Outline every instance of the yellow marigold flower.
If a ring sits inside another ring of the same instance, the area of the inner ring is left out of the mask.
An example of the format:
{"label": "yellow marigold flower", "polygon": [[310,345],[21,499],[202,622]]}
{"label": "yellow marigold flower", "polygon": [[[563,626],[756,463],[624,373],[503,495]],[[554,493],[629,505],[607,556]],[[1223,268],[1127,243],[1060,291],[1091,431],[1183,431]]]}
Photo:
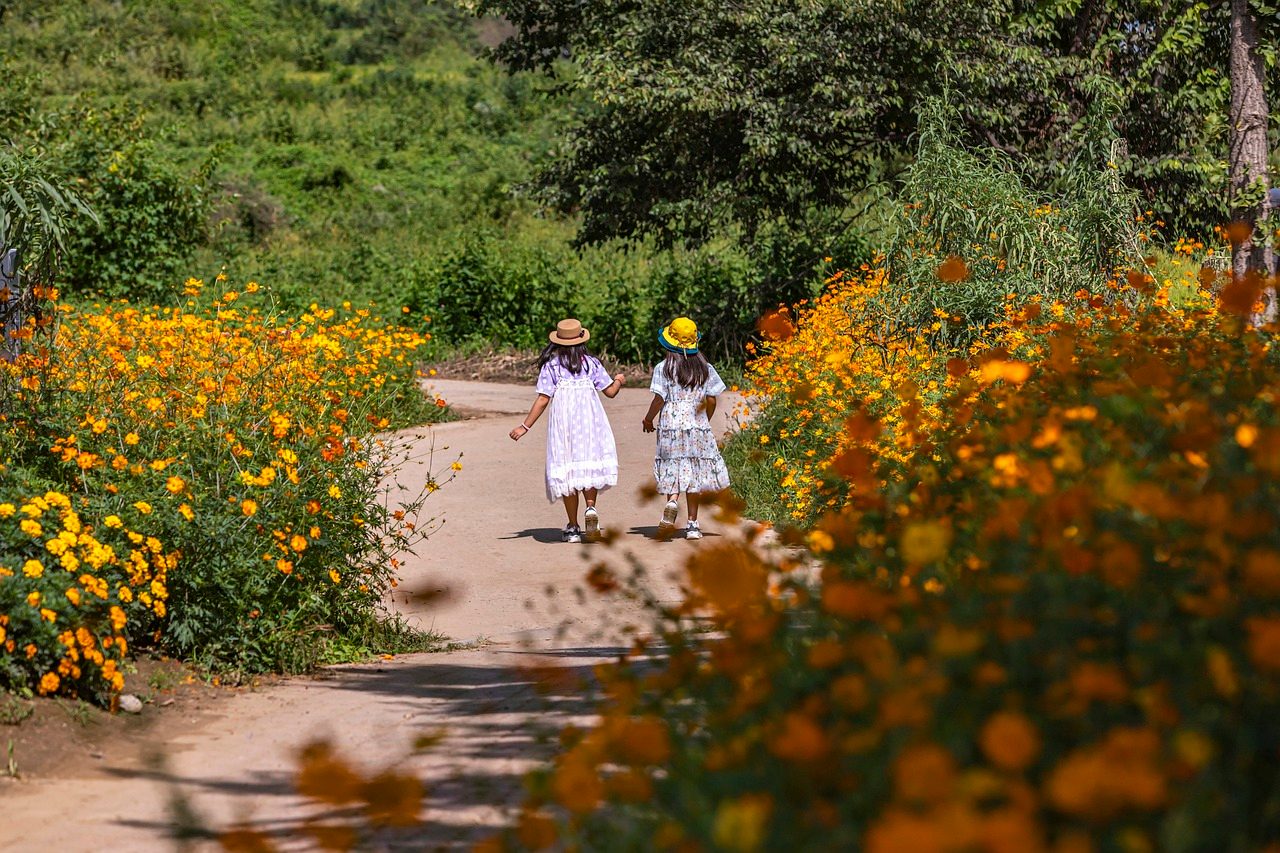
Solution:
{"label": "yellow marigold flower", "polygon": [[145,515],[149,514],[153,511],[151,505],[145,501],[136,501],[133,505],[139,512]]}
{"label": "yellow marigold flower", "polygon": [[132,446],[137,445],[140,441],[140,436],[136,433],[130,432],[125,435],[124,440],[125,444]]}
{"label": "yellow marigold flower", "polygon": [[338,571],[334,569],[330,569],[328,573],[331,580],[335,584],[339,584],[341,579],[341,575]]}
{"label": "yellow marigold flower", "polygon": [[296,552],[300,553],[306,550],[308,544],[306,539],[303,535],[295,534],[290,538],[290,547]]}
{"label": "yellow marigold flower", "polygon": [[459,461],[455,461],[450,466],[452,470],[457,471],[462,470],[462,463]]}
{"label": "yellow marigold flower", "polygon": [[56,673],[50,672],[43,675],[39,684],[39,692],[43,695],[47,695],[56,691],[60,684],[60,678]]}
{"label": "yellow marigold flower", "polygon": [[241,510],[244,516],[254,516],[258,511],[258,505],[253,499],[246,499],[241,502]]}
{"label": "yellow marigold flower", "polygon": [[340,499],[342,496],[342,492],[340,488],[336,485],[331,485],[328,489],[328,493],[329,497],[336,499]]}
{"label": "yellow marigold flower", "polygon": [[166,490],[174,494],[182,492],[186,485],[184,480],[180,477],[176,476],[170,476],[166,482]]}
{"label": "yellow marigold flower", "polygon": [[179,506],[178,511],[187,521],[192,521],[194,518],[194,512],[188,504],[184,503]]}
{"label": "yellow marigold flower", "polygon": [[113,514],[106,517],[102,523],[109,528],[122,528],[123,523],[119,516]]}
{"label": "yellow marigold flower", "polygon": [[941,522],[931,521],[909,523],[902,533],[899,545],[903,560],[910,565],[921,566],[941,560],[946,554],[951,542],[951,530]]}
{"label": "yellow marigold flower", "polygon": [[15,514],[16,510],[15,506],[10,503],[0,503],[0,518],[7,518],[11,517]]}
{"label": "yellow marigold flower", "polygon": [[834,550],[835,544],[833,537],[825,531],[821,530],[814,530],[809,534],[808,539],[810,549],[816,554],[820,554],[827,553]]}
{"label": "yellow marigold flower", "polygon": [[20,529],[29,536],[37,539],[43,535],[43,528],[39,523],[31,519],[23,519],[20,524]]}
{"label": "yellow marigold flower", "polygon": [[714,841],[720,848],[738,853],[753,853],[761,848],[773,806],[771,797],[766,794],[748,794],[736,799],[722,801],[717,808],[712,829]]}
{"label": "yellow marigold flower", "polygon": [[47,608],[40,608],[40,615],[43,620],[53,623],[56,621],[57,615],[55,611]]}
{"label": "yellow marigold flower", "polygon": [[81,602],[81,595],[79,590],[75,587],[69,587],[64,594],[67,599],[75,606],[79,606]]}
{"label": "yellow marigold flower", "polygon": [[42,576],[44,572],[44,567],[42,563],[34,559],[29,559],[24,564],[22,569],[24,576],[31,578],[36,578]]}
{"label": "yellow marigold flower", "polygon": [[291,574],[294,567],[293,562],[285,559],[280,559],[276,561],[276,566],[279,571],[284,574]]}

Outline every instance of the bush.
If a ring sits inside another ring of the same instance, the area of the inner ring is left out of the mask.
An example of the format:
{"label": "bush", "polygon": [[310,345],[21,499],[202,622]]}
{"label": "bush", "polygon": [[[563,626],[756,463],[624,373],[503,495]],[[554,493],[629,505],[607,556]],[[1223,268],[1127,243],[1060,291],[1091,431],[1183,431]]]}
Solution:
{"label": "bush", "polygon": [[[1,419],[5,503],[0,503],[0,525],[42,521],[46,529],[0,538],[0,624],[7,626],[2,668],[8,686],[44,687],[50,672],[63,677],[58,690],[119,687],[101,667],[77,679],[49,666],[58,655],[85,654],[85,645],[61,645],[83,627],[100,645],[121,635],[201,663],[250,670],[300,670],[314,664],[332,640],[370,633],[403,551],[428,530],[415,516],[425,497],[452,474],[429,481],[426,493],[391,499],[384,487],[408,449],[386,431],[439,416],[441,405],[423,399],[413,359],[426,337],[377,321],[361,310],[344,316],[318,307],[291,321],[253,308],[255,285],[229,292],[162,312],[118,302],[65,314],[52,356],[33,350],[2,370],[16,402]],[[47,551],[45,573],[23,569]],[[126,621],[103,619],[110,606],[122,607]],[[201,282],[188,280],[189,293],[202,291]],[[75,563],[93,567],[77,579]]]}
{"label": "bush", "polygon": [[[1015,324],[1028,336],[1023,360],[998,351],[953,364],[940,418],[906,415],[895,433],[905,459],[885,465],[872,453],[840,453],[831,469],[854,488],[806,537],[809,555],[766,554],[729,543],[701,551],[688,561],[688,599],[660,616],[653,643],[638,642],[629,661],[603,671],[602,721],[588,730],[567,732],[556,764],[530,781],[531,798],[505,846],[539,848],[554,842],[587,849],[840,849],[894,850],[1261,849],[1280,840],[1277,714],[1280,710],[1280,418],[1271,402],[1280,389],[1280,364],[1265,334],[1244,330],[1235,316],[1109,306],[1099,297],[1076,322],[1024,314]],[[1258,292],[1236,282],[1223,301],[1246,314]],[[852,425],[869,442],[878,425],[865,411]]]}
{"label": "bush", "polygon": [[83,297],[125,298],[141,302],[166,303],[179,292],[182,271],[195,249],[206,241],[207,187],[210,163],[192,175],[175,168],[142,133],[142,121],[135,113],[88,110],[67,118],[76,127],[57,160],[67,180],[84,186],[83,198],[97,216],[77,219],[69,239],[63,279],[67,290]]}
{"label": "bush", "polygon": [[[887,261],[895,287],[872,305],[885,322],[916,334],[928,328],[934,345],[965,345],[1001,316],[1009,293],[1019,300],[1035,297],[1074,304],[1078,293],[1101,293],[1114,269],[1139,265],[1141,254],[1134,195],[1124,188],[1116,168],[1103,151],[1105,126],[1092,132],[1099,138],[1079,160],[1068,165],[1057,195],[1031,189],[1007,154],[993,149],[970,150],[963,145],[955,128],[956,119],[944,103],[932,102],[922,112],[917,154],[902,187],[905,211]],[[941,287],[937,269],[948,256],[963,262]]]}

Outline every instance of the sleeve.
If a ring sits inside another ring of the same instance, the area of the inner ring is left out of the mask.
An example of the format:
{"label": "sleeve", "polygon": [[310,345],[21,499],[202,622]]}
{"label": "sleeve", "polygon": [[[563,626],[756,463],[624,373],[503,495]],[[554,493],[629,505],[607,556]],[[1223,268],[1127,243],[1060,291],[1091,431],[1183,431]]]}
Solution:
{"label": "sleeve", "polygon": [[594,387],[598,390],[602,390],[612,384],[612,378],[608,373],[603,364],[599,359],[592,358],[590,375],[592,379]]}
{"label": "sleeve", "polygon": [[668,396],[669,391],[664,368],[664,364],[660,364],[654,367],[650,388],[651,392],[666,400]]}
{"label": "sleeve", "polygon": [[554,396],[557,383],[557,376],[552,362],[548,362],[547,364],[543,365],[539,373],[536,388],[537,393],[550,397]]}
{"label": "sleeve", "polygon": [[714,367],[708,364],[709,373],[708,378],[703,391],[704,396],[718,396],[727,390],[727,386],[718,374]]}

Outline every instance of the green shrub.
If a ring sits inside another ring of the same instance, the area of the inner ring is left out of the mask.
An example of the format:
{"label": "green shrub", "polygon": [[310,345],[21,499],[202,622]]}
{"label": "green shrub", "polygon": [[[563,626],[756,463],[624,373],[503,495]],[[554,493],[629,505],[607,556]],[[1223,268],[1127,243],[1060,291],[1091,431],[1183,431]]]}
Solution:
{"label": "green shrub", "polygon": [[58,152],[59,165],[68,179],[84,186],[84,199],[97,216],[78,220],[69,239],[64,278],[68,290],[78,295],[133,299],[142,302],[166,302],[174,296],[193,251],[205,242],[210,161],[193,174],[174,167],[144,135],[141,119],[129,111],[87,109],[66,117],[76,125],[64,148]]}
{"label": "green shrub", "polygon": [[[941,326],[928,334],[938,345],[962,345],[1001,316],[1007,295],[1021,300],[1034,296],[1071,303],[1076,291],[1099,292],[1115,268],[1140,263],[1134,201],[1103,149],[1105,126],[1093,131],[1100,141],[1067,166],[1056,193],[1029,187],[1008,154],[992,149],[971,149],[962,143],[949,107],[935,100],[922,111],[917,155],[905,178],[901,196],[908,203],[888,258],[892,288],[874,307],[891,323],[920,334],[941,318]],[[954,273],[960,280],[939,281],[939,267],[950,256],[965,264]]]}

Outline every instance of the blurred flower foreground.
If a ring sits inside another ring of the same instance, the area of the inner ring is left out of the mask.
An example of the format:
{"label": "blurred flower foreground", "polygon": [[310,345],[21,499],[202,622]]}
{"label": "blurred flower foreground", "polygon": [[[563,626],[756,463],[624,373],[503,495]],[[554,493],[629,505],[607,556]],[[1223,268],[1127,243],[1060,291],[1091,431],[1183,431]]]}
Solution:
{"label": "blurred flower foreground", "polygon": [[782,495],[803,525],[783,550],[706,543],[688,563],[688,600],[658,614],[653,634],[626,659],[598,672],[605,695],[597,727],[566,733],[554,765],[533,777],[518,825],[483,845],[491,849],[1026,851],[1261,849],[1280,841],[1280,421],[1280,367],[1270,334],[1246,325],[1264,282],[1255,278],[1219,281],[1207,270],[1175,308],[1164,284],[1138,272],[1068,306],[1033,301],[1016,308],[966,352],[939,355],[881,338],[860,304],[885,278],[875,269],[837,278],[816,305],[763,320],[764,352],[752,368],[765,410],[743,438],[759,446],[754,462],[789,478]]}

